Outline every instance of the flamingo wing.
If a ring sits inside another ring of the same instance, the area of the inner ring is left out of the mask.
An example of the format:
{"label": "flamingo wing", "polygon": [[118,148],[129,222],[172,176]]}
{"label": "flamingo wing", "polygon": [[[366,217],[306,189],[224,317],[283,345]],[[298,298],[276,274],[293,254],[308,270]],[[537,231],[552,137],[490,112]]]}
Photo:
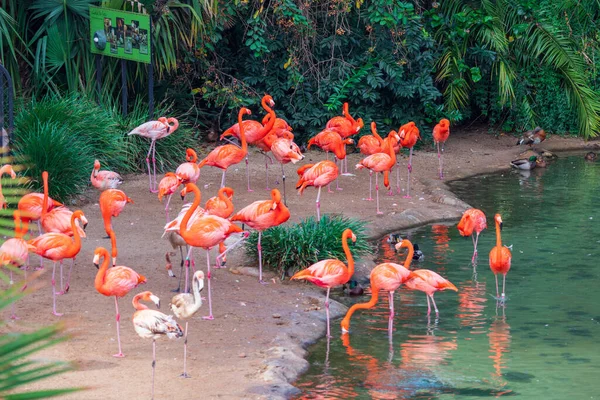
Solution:
{"label": "flamingo wing", "polygon": [[349,278],[347,276],[347,267],[340,260],[334,259],[327,259],[318,262],[307,268],[296,273],[291,279],[294,280],[306,280],[319,286],[324,287],[332,287],[346,283]]}
{"label": "flamingo wing", "polygon": [[382,172],[390,169],[390,165],[393,166],[391,157],[387,154],[383,153],[378,153],[369,156],[362,160],[357,164],[357,168],[366,168],[371,170],[375,172]]}
{"label": "flamingo wing", "polygon": [[110,294],[103,293],[103,292],[99,290],[102,294],[113,296],[122,297],[124,296],[140,284],[146,282],[146,278],[128,267],[122,266],[116,266],[107,270],[104,277],[103,289]]}
{"label": "flamingo wing", "polygon": [[174,320],[172,316],[164,314],[155,310],[146,309],[137,311],[134,313],[133,318],[134,329],[139,336],[143,338],[148,338],[157,339],[166,335],[169,338],[178,338],[183,336],[183,331],[180,325]]}

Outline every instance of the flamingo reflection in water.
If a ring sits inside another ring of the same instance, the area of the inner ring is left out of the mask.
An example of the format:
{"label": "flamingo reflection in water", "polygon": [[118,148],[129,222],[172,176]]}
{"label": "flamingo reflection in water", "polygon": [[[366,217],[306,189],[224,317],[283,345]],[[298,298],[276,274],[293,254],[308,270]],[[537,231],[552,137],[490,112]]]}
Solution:
{"label": "flamingo reflection in water", "polygon": [[485,333],[487,323],[484,311],[488,297],[486,294],[486,286],[485,282],[478,282],[475,278],[472,280],[468,280],[459,284],[458,300],[459,300],[457,317],[459,318],[461,326],[470,328],[470,333],[474,334]]}
{"label": "flamingo reflection in water", "polygon": [[433,255],[432,260],[441,267],[435,270],[442,271],[446,270],[443,266],[447,264],[446,259],[448,252],[451,251],[449,243],[450,242],[449,231],[449,226],[441,224],[435,224],[431,226],[432,232],[432,238],[434,242]]}
{"label": "flamingo reflection in water", "polygon": [[[510,331],[510,326],[506,320],[504,305],[497,301],[496,306],[496,316],[491,324],[490,324],[488,336],[490,348],[489,351],[490,355],[489,358],[493,360],[494,372],[492,377],[500,380],[499,384],[503,387],[508,383],[502,378],[503,374],[503,370],[507,368],[507,361],[506,356],[510,351],[511,336]],[[499,307],[502,311],[502,315],[498,315]]]}

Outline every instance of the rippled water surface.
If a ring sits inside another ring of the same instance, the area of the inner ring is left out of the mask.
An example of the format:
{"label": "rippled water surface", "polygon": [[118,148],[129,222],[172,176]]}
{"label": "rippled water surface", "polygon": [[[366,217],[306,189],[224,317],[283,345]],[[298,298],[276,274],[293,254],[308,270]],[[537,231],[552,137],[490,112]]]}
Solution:
{"label": "rippled water surface", "polygon": [[[600,164],[586,163],[581,155],[558,159],[547,168],[534,170],[527,176],[514,171],[477,177],[451,183],[452,189],[470,204],[483,210],[488,217],[488,229],[480,236],[478,265],[471,264],[472,240],[460,237],[455,225],[430,225],[411,232],[399,232],[418,244],[425,254],[425,260],[412,266],[433,270],[452,281],[459,289],[458,293],[447,291],[435,295],[441,317],[428,319],[425,294],[399,289],[395,300],[396,315],[392,335],[388,335],[388,296],[381,296],[376,309],[358,311],[352,319],[350,334],[341,336],[338,319],[332,323],[332,339],[328,342],[324,339],[310,348],[310,369],[296,384],[303,394],[297,398],[310,399],[362,398],[387,399],[468,399],[511,396],[519,396],[524,399],[600,399],[600,246]],[[502,233],[504,245],[513,245],[512,267],[506,281],[507,303],[503,306],[496,303],[494,277],[488,266],[488,253],[495,243],[493,215],[501,212],[504,224]],[[378,259],[403,262],[403,258],[382,239]],[[364,296],[342,302],[367,301],[368,297]]]}

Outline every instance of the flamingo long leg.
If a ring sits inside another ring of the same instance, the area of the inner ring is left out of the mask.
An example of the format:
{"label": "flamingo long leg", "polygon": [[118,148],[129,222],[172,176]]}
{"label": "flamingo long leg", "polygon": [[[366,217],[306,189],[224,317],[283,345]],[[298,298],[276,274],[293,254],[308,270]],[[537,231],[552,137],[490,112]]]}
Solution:
{"label": "flamingo long leg", "polygon": [[[16,316],[15,311],[15,302],[13,301],[11,305],[11,312],[10,319],[15,320],[20,319]],[[11,287],[14,285],[13,274],[12,270],[10,270],[10,279],[9,283]]]}
{"label": "flamingo long leg", "polygon": [[396,164],[397,171],[396,176],[397,174],[397,186],[396,191],[397,189],[397,194],[399,194],[401,193],[400,184],[400,165],[399,160]]}
{"label": "flamingo long leg", "polygon": [[503,288],[501,296],[504,301],[505,295],[505,282],[506,274],[503,274]]}
{"label": "flamingo long leg", "polygon": [[221,186],[222,189],[225,185],[225,177],[226,169],[224,169],[222,175],[222,179],[220,188]]}
{"label": "flamingo long leg", "polygon": [[379,203],[379,191],[378,180],[378,176],[376,173],[376,194],[377,210],[377,214],[379,215],[384,213],[380,212]]}
{"label": "flamingo long leg", "polygon": [[439,142],[436,142],[437,144],[438,157],[439,165],[439,175],[440,179],[443,179],[442,174],[442,163],[441,158],[440,147]]}
{"label": "flamingo long leg", "polygon": [[[212,311],[211,287],[211,281],[210,260],[210,249],[206,249],[207,261],[207,270],[208,292],[209,314],[210,315],[202,317],[202,319],[207,320],[213,320],[214,318]],[[186,281],[186,285],[187,287],[187,283]]]}
{"label": "flamingo long leg", "polygon": [[435,302],[434,297],[435,296],[431,295],[431,300],[433,304],[436,315],[437,317],[439,314],[439,312],[437,306]]}
{"label": "flamingo long leg", "polygon": [[428,308],[428,310],[427,315],[429,316],[431,312],[431,308],[430,304],[429,297],[427,294],[426,296]]}
{"label": "flamingo long leg", "polygon": [[370,184],[369,185],[369,197],[364,200],[368,201],[373,201],[372,194],[372,179],[373,171],[370,170],[369,173]]}
{"label": "flamingo long leg", "polygon": [[[188,293],[189,270],[190,264],[190,258],[192,253],[193,247],[190,246],[186,259],[185,268],[185,278],[184,293]],[[209,279],[210,281],[210,276]]]}
{"label": "flamingo long leg", "polygon": [[185,262],[185,258],[183,252],[183,246],[179,246],[181,258],[180,267],[179,279],[178,286],[176,289],[172,289],[171,292],[180,292],[181,282],[183,275],[183,270]]}
{"label": "flamingo long leg", "polygon": [[319,186],[318,191],[317,199],[316,200],[317,218],[317,222],[319,222],[321,220],[320,215],[320,202],[321,186]]}
{"label": "flamingo long leg", "polygon": [[[37,220],[38,228],[38,236],[43,234],[43,233],[41,225],[41,218]],[[39,268],[36,268],[36,270],[40,270],[44,268],[43,263],[43,258],[40,254],[40,264]]]}
{"label": "flamingo long leg", "polygon": [[[336,190],[340,191],[344,189],[340,187],[339,186],[339,176],[344,174],[341,173],[345,158],[343,159],[339,159],[340,166],[339,170],[338,175],[336,178]],[[337,166],[337,161],[336,164]]]}
{"label": "flamingo long leg", "polygon": [[[70,266],[66,284],[60,293],[61,295],[66,293],[69,291],[70,285],[70,281],[71,275],[75,260],[76,257],[73,257],[72,260],[71,266]],[[62,279],[62,268],[61,270],[61,281]]]}
{"label": "flamingo long leg", "polygon": [[329,303],[329,299],[330,289],[328,286],[327,291],[327,292],[325,304],[326,311],[327,327],[327,337],[330,338],[331,338],[330,329],[330,322]]}
{"label": "flamingo long leg", "polygon": [[115,297],[116,317],[116,324],[118,343],[118,353],[113,355],[113,357],[118,357],[120,358],[125,356],[122,352],[121,344],[120,339],[120,315],[118,305],[118,299],[116,295]]}
{"label": "flamingo long leg", "polygon": [[156,164],[155,151],[156,143],[154,140],[154,144],[152,148],[153,152],[152,156],[153,166],[153,186],[152,193],[158,193],[157,189],[156,170]]}
{"label": "flamingo long leg", "polygon": [[497,274],[495,274],[496,287],[496,291],[497,293],[496,297],[499,298],[498,282],[497,278]]}
{"label": "flamingo long leg", "polygon": [[285,174],[284,167],[283,163],[279,163],[281,164],[282,174],[283,187],[284,197],[284,204],[287,205],[286,200],[286,178]]}
{"label": "flamingo long leg", "polygon": [[52,278],[51,279],[52,284],[53,300],[53,314],[56,316],[61,316],[64,314],[57,313],[56,308],[56,286],[55,275],[56,265],[56,261],[54,261],[53,266]]}
{"label": "flamingo long leg", "polygon": [[249,170],[249,166],[248,155],[246,155],[245,162],[246,166],[247,180],[248,192],[253,192],[253,191],[250,187],[250,181]]}
{"label": "flamingo long leg", "polygon": [[[229,246],[226,250],[221,253],[217,255],[216,259],[219,260],[223,259],[223,258],[226,254],[228,252],[232,250],[237,247],[238,244],[247,239],[248,235],[247,231],[244,236],[234,243]],[[215,268],[225,268],[224,267],[218,267]],[[218,263],[216,262],[216,264],[220,264]]]}
{"label": "flamingo long leg", "polygon": [[389,317],[392,321],[393,319],[395,314],[394,309],[394,291],[390,291],[389,294],[389,299],[390,317]]}
{"label": "flamingo long leg", "polygon": [[478,242],[479,232],[476,232],[475,246],[474,251],[475,255],[477,255],[478,251],[477,253],[477,248]]}
{"label": "flamingo long leg", "polygon": [[153,352],[152,371],[152,382],[151,399],[154,400],[154,388],[155,376],[156,356],[156,343],[154,338],[153,341]]}
{"label": "flamingo long leg", "polygon": [[191,378],[191,376],[187,374],[187,348],[188,328],[188,322],[187,320],[185,326],[184,347],[184,361],[183,372],[180,376],[180,377],[187,378]]}
{"label": "flamingo long leg", "polygon": [[265,284],[268,282],[263,281],[262,276],[262,248],[261,243],[262,231],[259,231],[258,241],[257,250],[258,248],[259,268],[259,281],[261,284]]}
{"label": "flamingo long leg", "polygon": [[407,183],[407,192],[404,198],[410,198],[410,184],[412,168],[412,159],[413,149],[411,146],[409,153],[409,159],[407,168],[408,172]]}
{"label": "flamingo long leg", "polygon": [[152,184],[152,180],[150,164],[150,156],[152,151],[153,143],[154,145],[154,140],[152,140],[150,144],[148,154],[147,152],[146,162],[148,171],[149,181],[149,191],[152,192],[153,190]]}

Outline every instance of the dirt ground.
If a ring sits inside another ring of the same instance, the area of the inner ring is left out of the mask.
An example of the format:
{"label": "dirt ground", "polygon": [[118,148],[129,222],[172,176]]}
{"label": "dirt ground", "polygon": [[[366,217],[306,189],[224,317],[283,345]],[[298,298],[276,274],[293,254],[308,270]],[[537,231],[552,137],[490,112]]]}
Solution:
{"label": "dirt ground", "polygon": [[[103,246],[110,250],[110,241],[106,239],[97,201],[100,192],[90,189],[85,196],[89,201],[81,207],[89,221],[87,233],[73,271],[69,293],[58,298],[58,310],[65,315],[59,318],[51,314],[52,301],[50,283],[51,263],[45,260],[46,272],[39,279],[46,285],[17,304],[17,313],[21,319],[3,326],[1,330],[20,331],[63,321],[72,338],[67,342],[43,351],[37,358],[69,361],[75,364],[76,370],[45,381],[34,388],[85,386],[90,390],[65,397],[75,399],[150,399],[150,386],[152,347],[150,341],[139,338],[133,330],[131,300],[134,294],[148,289],[161,298],[163,312],[169,313],[168,304],[178,280],[167,277],[164,254],[171,249],[167,241],[161,238],[165,221],[164,208],[155,195],[148,193],[147,175],[126,176],[122,188],[136,203],[127,205],[121,215],[113,220],[119,248],[118,264],[129,266],[147,277],[148,281],[120,301],[121,319],[121,337],[125,359],[111,357],[117,351],[114,301],[97,293],[93,286],[96,269],[92,263],[94,248]],[[313,296],[321,299],[321,292],[306,285],[275,281],[268,285],[260,285],[255,277],[230,273],[230,269],[220,269],[212,274],[214,321],[205,321],[200,318],[208,312],[207,302],[191,321],[188,351],[188,369],[192,379],[178,378],[182,370],[183,340],[157,340],[156,399],[245,399],[264,398],[256,392],[266,383],[261,379],[263,362],[277,332],[292,321],[294,314],[303,313]],[[380,193],[382,216],[375,216],[375,203],[362,200],[368,193],[368,171],[355,171],[354,166],[361,157],[359,153],[349,154],[348,168],[355,176],[340,177],[341,191],[322,192],[321,213],[339,213],[368,220],[375,227],[393,229],[393,215],[411,208],[437,210],[447,206],[435,202],[432,194],[427,194],[421,181],[437,178],[437,155],[431,148],[414,152],[411,198]],[[506,167],[522,149],[514,145],[517,140],[511,136],[496,136],[476,130],[452,132],[445,149],[444,160],[446,180]],[[227,172],[227,185],[235,189],[234,202],[236,211],[256,200],[270,197],[265,188],[263,156],[251,150],[250,159],[252,192],[247,192],[244,162]],[[309,188],[302,197],[295,194],[296,169],[299,165],[324,159],[324,153],[311,149],[303,161],[294,167],[287,165],[287,203],[292,215],[290,224],[315,213],[316,190]],[[221,178],[220,170],[205,166],[198,181],[204,201],[216,194]],[[578,139],[551,136],[542,147],[552,150],[569,149],[596,146]],[[227,266],[238,267],[248,263],[241,247],[228,257]],[[281,188],[280,166],[274,164],[270,169],[271,187]],[[205,270],[205,250],[196,250],[196,265]],[[401,186],[406,184],[406,158],[400,160]],[[175,217],[182,203],[174,196],[171,203],[171,216]],[[179,254],[173,258],[175,274],[179,276]],[[31,264],[36,265],[40,258],[32,255]],[[200,150],[200,158],[207,153]],[[395,186],[395,172],[391,181]]]}

